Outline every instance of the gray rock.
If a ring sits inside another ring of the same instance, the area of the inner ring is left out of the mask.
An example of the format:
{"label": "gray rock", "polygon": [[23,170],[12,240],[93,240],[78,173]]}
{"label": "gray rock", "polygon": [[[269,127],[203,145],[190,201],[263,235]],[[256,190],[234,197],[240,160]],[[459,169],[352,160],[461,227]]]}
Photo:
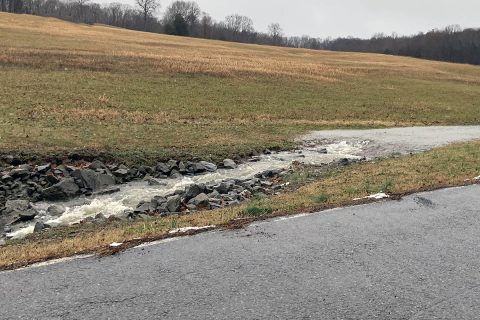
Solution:
{"label": "gray rock", "polygon": [[54,205],[47,207],[47,213],[52,216],[60,216],[66,211],[64,207],[55,205]]}
{"label": "gray rock", "polygon": [[46,228],[46,226],[43,222],[39,221],[37,223],[36,221],[33,232],[36,233],[40,232]]}
{"label": "gray rock", "polygon": [[55,176],[51,174],[46,176],[46,180],[51,184],[55,184],[59,182],[60,180]]}
{"label": "gray rock", "polygon": [[148,185],[153,186],[166,186],[167,184],[167,183],[154,178],[150,176],[146,176],[144,179],[146,182],[147,180]]}
{"label": "gray rock", "polygon": [[38,214],[38,212],[33,208],[29,208],[28,210],[24,211],[18,213],[18,216],[15,222],[20,222],[33,220]]}
{"label": "gray rock", "polygon": [[89,169],[83,169],[79,170],[75,170],[72,174],[73,177],[83,182],[83,186],[93,191],[98,191],[107,187],[115,185],[115,180],[114,176],[108,174],[100,173],[94,171]]}
{"label": "gray rock", "polygon": [[163,173],[167,175],[170,173],[171,169],[168,164],[162,163],[158,163],[156,167],[155,168],[156,171],[159,172]]}
{"label": "gray rock", "polygon": [[12,177],[10,175],[6,174],[1,177],[1,181],[4,182],[4,183],[12,180]]}
{"label": "gray rock", "polygon": [[198,163],[204,167],[206,171],[213,172],[215,172],[217,170],[217,166],[214,164],[209,162],[203,161],[201,161]]}
{"label": "gray rock", "polygon": [[174,212],[180,212],[181,206],[181,197],[177,195],[167,198],[166,207],[168,211],[169,212],[173,213]]}
{"label": "gray rock", "polygon": [[107,166],[106,168],[105,164],[98,160],[94,160],[89,166],[89,168],[93,170],[102,169],[107,169]]}
{"label": "gray rock", "polygon": [[261,186],[267,187],[271,187],[273,184],[273,183],[267,180],[263,180],[265,181],[261,181]]}
{"label": "gray rock", "polygon": [[0,239],[0,246],[4,246],[6,243],[7,242],[3,239]]}
{"label": "gray rock", "polygon": [[151,204],[150,202],[146,202],[141,204],[134,210],[134,213],[146,213],[151,211]]}
{"label": "gray rock", "polygon": [[65,200],[74,197],[79,191],[79,187],[75,182],[73,178],[68,178],[50,187],[43,190],[41,195],[44,199],[52,201]]}
{"label": "gray rock", "polygon": [[95,220],[101,222],[103,222],[107,220],[107,219],[103,213],[99,213],[95,216]]}
{"label": "gray rock", "polygon": [[194,198],[189,201],[189,204],[191,204],[195,205],[196,209],[199,210],[206,209],[210,209],[209,197],[204,193],[201,193]]}
{"label": "gray rock", "polygon": [[216,198],[220,196],[220,194],[217,190],[213,190],[210,194],[209,192],[209,197],[212,198]]}
{"label": "gray rock", "polygon": [[251,198],[252,194],[250,191],[246,190],[245,190],[239,194],[240,197],[244,199],[248,199]]}
{"label": "gray rock", "polygon": [[233,185],[232,183],[224,182],[223,182],[215,189],[221,194],[226,194],[232,189]]}
{"label": "gray rock", "polygon": [[174,169],[175,170],[172,170],[170,174],[170,178],[174,179],[178,179],[183,177],[183,175],[178,171]]}
{"label": "gray rock", "polygon": [[224,160],[223,161],[223,167],[226,169],[234,169],[238,167],[236,163],[232,160],[230,159],[226,159]]}
{"label": "gray rock", "polygon": [[188,201],[193,198],[202,193],[205,192],[205,185],[201,184],[193,184],[187,188],[185,195],[186,200]]}
{"label": "gray rock", "polygon": [[108,187],[108,188],[95,192],[94,191],[94,195],[107,195],[119,192],[121,191],[120,187]]}
{"label": "gray rock", "polygon": [[16,169],[12,169],[14,170],[10,171],[10,176],[14,178],[15,179],[20,178],[24,178],[30,175],[30,174],[29,170],[25,169],[18,168]]}
{"label": "gray rock", "polygon": [[167,165],[171,172],[173,170],[177,170],[179,169],[178,162],[175,160],[169,160],[167,163]]}
{"label": "gray rock", "polygon": [[113,172],[115,176],[118,176],[124,178],[128,176],[129,172],[129,170],[127,169],[119,169]]}
{"label": "gray rock", "polygon": [[31,208],[29,201],[25,200],[7,200],[5,204],[5,211],[8,212],[19,212],[26,211]]}

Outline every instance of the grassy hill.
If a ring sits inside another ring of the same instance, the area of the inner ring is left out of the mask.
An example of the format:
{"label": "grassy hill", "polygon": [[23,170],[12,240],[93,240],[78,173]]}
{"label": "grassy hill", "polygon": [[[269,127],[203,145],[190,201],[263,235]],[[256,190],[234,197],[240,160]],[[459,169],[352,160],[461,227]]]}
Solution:
{"label": "grassy hill", "polygon": [[371,54],[327,52],[240,44],[169,36],[132,31],[97,25],[93,26],[77,24],[41,17],[0,13],[0,150],[44,154],[77,150],[107,151],[122,160],[187,155],[219,157],[247,152],[260,147],[287,147],[296,135],[314,129],[337,127],[359,127],[437,124],[480,124],[480,67]]}

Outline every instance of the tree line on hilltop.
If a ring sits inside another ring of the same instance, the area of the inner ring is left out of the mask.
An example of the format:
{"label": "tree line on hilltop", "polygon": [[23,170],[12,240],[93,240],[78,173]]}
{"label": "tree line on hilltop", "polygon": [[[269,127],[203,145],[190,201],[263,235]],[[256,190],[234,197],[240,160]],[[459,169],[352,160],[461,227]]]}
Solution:
{"label": "tree line on hilltop", "polygon": [[323,39],[304,36],[286,37],[279,23],[273,23],[268,26],[268,32],[259,32],[254,29],[252,18],[236,14],[229,15],[222,21],[216,21],[207,13],[202,11],[198,4],[193,1],[175,1],[167,7],[161,18],[156,15],[160,7],[160,0],[135,0],[135,7],[119,3],[111,3],[107,5],[103,5],[85,0],[0,0],[0,11],[54,17],[69,21],[91,24],[105,24],[129,29],[183,36],[247,43],[275,45],[289,47],[338,51],[366,52],[406,56],[427,59],[480,65],[480,29],[462,29],[457,26],[451,26],[441,30],[434,30],[412,36],[403,36],[378,34],[369,39],[347,38]]}

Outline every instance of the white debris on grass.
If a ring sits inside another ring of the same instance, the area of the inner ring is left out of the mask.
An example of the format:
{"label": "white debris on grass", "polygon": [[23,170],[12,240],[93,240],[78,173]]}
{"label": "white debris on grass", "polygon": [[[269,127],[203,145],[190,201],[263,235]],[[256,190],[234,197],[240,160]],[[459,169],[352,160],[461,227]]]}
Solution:
{"label": "white debris on grass", "polygon": [[356,201],[366,199],[380,200],[381,199],[390,198],[390,196],[388,194],[384,193],[376,193],[378,194],[374,194],[361,198],[356,198],[352,200]]}
{"label": "white debris on grass", "polygon": [[197,231],[214,229],[217,226],[213,225],[208,225],[210,226],[196,227],[187,227],[174,229],[170,231],[169,230],[169,234],[185,233],[191,231]]}
{"label": "white debris on grass", "polygon": [[480,176],[478,176],[473,179],[475,181],[480,181]]}
{"label": "white debris on grass", "polygon": [[119,247],[124,244],[122,243],[113,242],[113,244],[112,242],[109,246],[114,248]]}

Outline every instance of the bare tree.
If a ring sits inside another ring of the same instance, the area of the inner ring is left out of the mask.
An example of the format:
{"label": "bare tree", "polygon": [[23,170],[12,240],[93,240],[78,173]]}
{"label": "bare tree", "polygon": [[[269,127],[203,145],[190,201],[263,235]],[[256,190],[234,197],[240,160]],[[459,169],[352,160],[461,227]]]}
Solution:
{"label": "bare tree", "polygon": [[273,23],[268,26],[268,32],[270,37],[272,38],[273,44],[278,45],[282,45],[283,31],[279,23]]}
{"label": "bare tree", "polygon": [[201,27],[202,37],[205,38],[210,38],[211,36],[211,31],[213,24],[213,20],[210,15],[204,12],[202,14],[201,23]]}
{"label": "bare tree", "polygon": [[188,26],[188,30],[191,35],[194,28],[198,23],[200,19],[202,13],[200,8],[196,2],[192,1],[174,1],[166,10],[163,21],[166,26],[172,26],[175,20],[179,20],[180,15]]}
{"label": "bare tree", "polygon": [[150,16],[152,16],[155,11],[160,8],[160,4],[159,0],[136,0],[136,3],[140,10],[143,16],[144,27],[144,31],[147,31],[148,20]]}

